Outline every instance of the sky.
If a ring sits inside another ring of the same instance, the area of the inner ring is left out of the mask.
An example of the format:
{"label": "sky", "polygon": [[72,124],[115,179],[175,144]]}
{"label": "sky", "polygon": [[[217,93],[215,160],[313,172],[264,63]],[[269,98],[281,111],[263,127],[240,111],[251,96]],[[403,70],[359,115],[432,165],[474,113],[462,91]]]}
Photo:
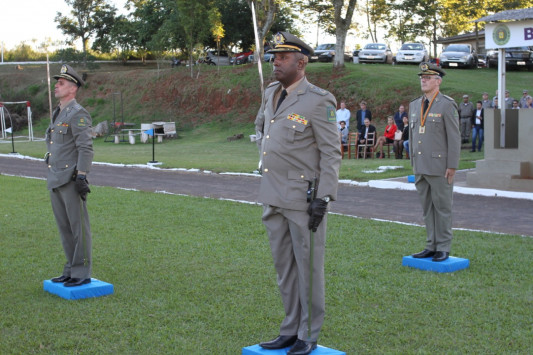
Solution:
{"label": "sky", "polygon": [[[54,19],[59,11],[64,15],[70,15],[70,9],[64,0],[0,0],[0,43],[3,42],[6,49],[12,49],[23,41],[33,45],[32,39],[37,40],[37,46],[49,37],[54,41],[58,40],[64,41],[65,37],[57,27],[57,24]],[[121,10],[125,12],[124,5],[127,0],[113,0],[109,1],[121,12]],[[81,43],[76,44],[81,47]]]}

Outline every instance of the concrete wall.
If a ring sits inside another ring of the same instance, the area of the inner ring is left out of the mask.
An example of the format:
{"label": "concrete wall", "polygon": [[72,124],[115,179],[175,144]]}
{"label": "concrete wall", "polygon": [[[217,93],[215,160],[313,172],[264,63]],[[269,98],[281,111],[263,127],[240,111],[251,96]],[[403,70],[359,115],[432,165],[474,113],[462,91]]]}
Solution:
{"label": "concrete wall", "polygon": [[476,162],[476,170],[467,174],[467,186],[489,188],[508,190],[533,192],[533,109],[506,110],[505,148],[500,148],[501,124],[501,110],[485,109],[485,127],[484,159]]}

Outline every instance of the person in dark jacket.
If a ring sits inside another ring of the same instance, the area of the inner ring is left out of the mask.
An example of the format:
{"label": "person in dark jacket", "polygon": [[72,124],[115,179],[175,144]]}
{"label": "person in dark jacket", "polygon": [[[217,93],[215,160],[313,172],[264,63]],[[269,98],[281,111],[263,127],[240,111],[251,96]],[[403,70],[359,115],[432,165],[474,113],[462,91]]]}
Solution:
{"label": "person in dark jacket", "polygon": [[478,140],[477,149],[480,152],[483,143],[484,137],[484,110],[482,106],[482,102],[478,100],[476,109],[473,113],[471,118],[472,136],[472,148],[471,152],[475,152],[476,143],[476,139]]}

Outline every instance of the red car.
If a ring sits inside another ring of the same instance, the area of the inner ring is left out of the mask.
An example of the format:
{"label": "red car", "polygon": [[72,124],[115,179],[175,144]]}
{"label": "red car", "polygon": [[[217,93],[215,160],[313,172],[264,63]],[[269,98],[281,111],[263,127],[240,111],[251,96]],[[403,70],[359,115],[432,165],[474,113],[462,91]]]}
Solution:
{"label": "red car", "polygon": [[248,62],[248,57],[254,53],[253,51],[248,51],[250,52],[245,52],[237,53],[232,59],[232,63],[230,64],[234,64],[238,65],[243,64]]}

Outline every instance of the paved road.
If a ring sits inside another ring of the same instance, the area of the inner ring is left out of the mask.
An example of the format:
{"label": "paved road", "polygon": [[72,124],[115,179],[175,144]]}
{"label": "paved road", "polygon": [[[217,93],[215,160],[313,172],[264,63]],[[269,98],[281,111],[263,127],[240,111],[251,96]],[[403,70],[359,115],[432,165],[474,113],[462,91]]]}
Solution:
{"label": "paved road", "polygon": [[[90,174],[90,181],[92,185],[128,188],[149,191],[166,191],[172,193],[215,198],[231,199],[256,202],[260,181],[259,177],[228,175],[133,167],[121,167],[95,164]],[[454,193],[453,228],[461,228],[513,234],[533,236],[533,201],[530,200],[467,195]],[[332,203],[331,211],[337,213],[365,218],[372,218],[419,224],[423,225],[422,212],[417,193],[412,191],[373,188],[340,184],[337,201]],[[0,174],[36,177],[46,177],[46,165],[39,161],[0,156]]]}

